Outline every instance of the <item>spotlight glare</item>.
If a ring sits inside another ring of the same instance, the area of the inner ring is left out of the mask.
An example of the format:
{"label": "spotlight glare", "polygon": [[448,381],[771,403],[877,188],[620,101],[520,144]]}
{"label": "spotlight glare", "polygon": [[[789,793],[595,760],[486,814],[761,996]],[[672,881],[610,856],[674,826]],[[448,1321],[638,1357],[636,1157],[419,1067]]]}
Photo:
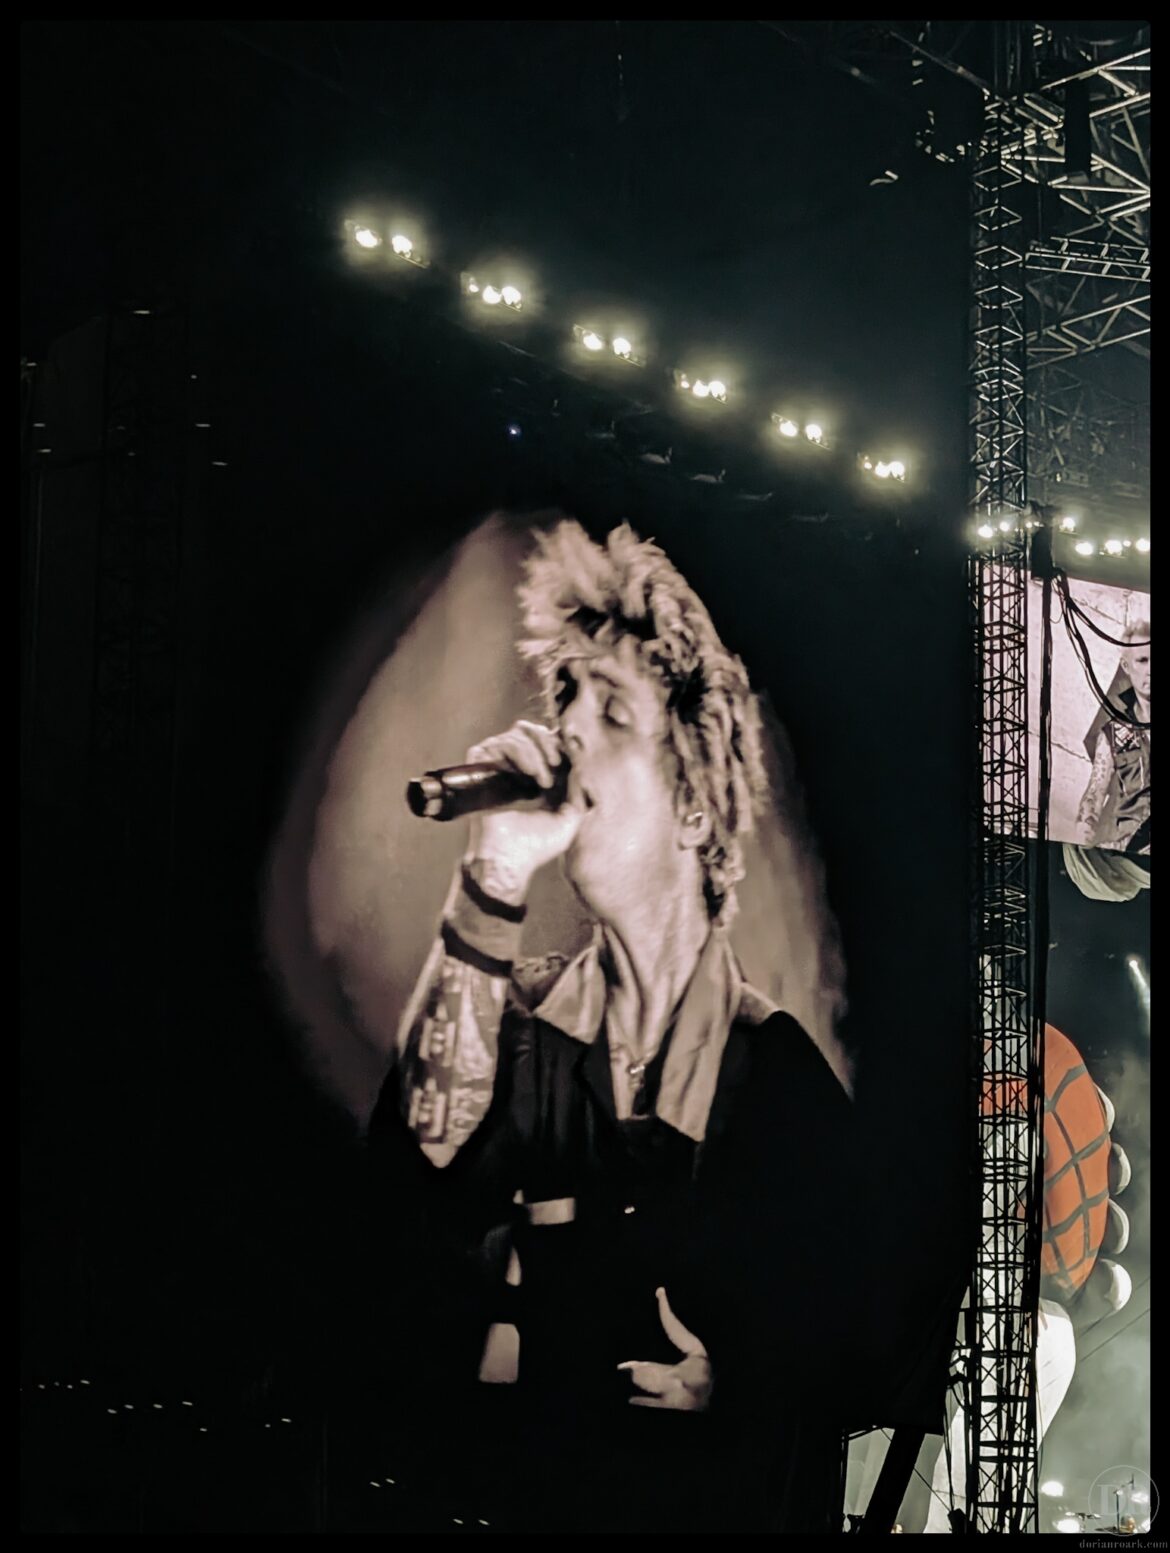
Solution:
{"label": "spotlight glare", "polygon": [[889,468],[891,476],[896,479],[903,480],[906,474],[906,466],[901,460],[895,460],[890,463]]}
{"label": "spotlight glare", "polygon": [[1147,555],[1150,551],[1150,540],[1147,538],[1139,538],[1136,542],[1135,548],[1142,553]]}
{"label": "spotlight glare", "polygon": [[781,418],[776,422],[779,433],[783,436],[790,438],[797,437],[799,428],[793,421],[787,418]]}
{"label": "spotlight glare", "polygon": [[1055,1521],[1055,1528],[1058,1532],[1067,1533],[1077,1533],[1083,1530],[1082,1522],[1076,1516],[1065,1516]]}
{"label": "spotlight glare", "polygon": [[1048,1480],[1041,1484],[1039,1491],[1042,1496],[1053,1498],[1062,1498],[1065,1493],[1065,1488],[1063,1484],[1057,1480]]}
{"label": "spotlight glare", "polygon": [[1147,1031],[1149,1024],[1151,1000],[1151,992],[1150,981],[1145,968],[1141,961],[1136,957],[1130,956],[1127,965],[1146,1019]]}
{"label": "spotlight glare", "polygon": [[1014,526],[1011,519],[1000,519],[999,528],[1000,532],[1005,533],[1011,532]]}
{"label": "spotlight glare", "polygon": [[482,297],[485,304],[493,306],[497,305],[503,300],[502,293],[493,286],[489,285],[484,287]]}
{"label": "spotlight glare", "polygon": [[702,380],[696,380],[692,387],[692,391],[695,397],[702,399],[709,397],[711,391],[709,385]]}
{"label": "spotlight glare", "polygon": [[473,279],[469,279],[467,283],[467,289],[469,294],[476,295],[480,293],[480,287],[477,281]]}
{"label": "spotlight glare", "polygon": [[819,444],[823,441],[824,434],[823,429],[818,423],[809,423],[805,428],[805,436],[811,442]]}
{"label": "spotlight glare", "polygon": [[878,462],[874,467],[874,474],[881,479],[886,479],[890,477],[891,471],[890,466],[884,462]]}
{"label": "spotlight glare", "polygon": [[410,238],[402,234],[395,234],[391,240],[391,246],[395,254],[401,257],[410,257],[413,252],[414,244]]}
{"label": "spotlight glare", "polygon": [[1115,539],[1110,539],[1105,542],[1104,550],[1108,555],[1118,555],[1122,554],[1124,547],[1122,541]]}
{"label": "spotlight glare", "polygon": [[979,537],[988,540],[995,538],[996,529],[991,525],[986,523],[979,526],[977,530]]}
{"label": "spotlight glare", "polygon": [[507,306],[516,309],[520,308],[522,301],[522,294],[519,289],[514,286],[509,285],[502,287],[501,295],[502,299]]}
{"label": "spotlight glare", "polygon": [[595,352],[601,351],[604,347],[604,343],[600,336],[592,331],[585,331],[581,337],[581,343],[587,350]]}
{"label": "spotlight glare", "polygon": [[1083,556],[1090,556],[1096,554],[1096,546],[1091,542],[1087,540],[1082,540],[1077,542],[1074,548],[1077,554]]}
{"label": "spotlight glare", "polygon": [[359,225],[354,227],[353,232],[355,242],[361,247],[368,250],[377,248],[382,242],[381,236],[368,227]]}
{"label": "spotlight glare", "polygon": [[627,338],[620,336],[612,340],[612,349],[615,355],[623,359],[628,359],[632,356],[633,350],[632,344]]}
{"label": "spotlight glare", "polygon": [[727,391],[726,386],[721,380],[715,379],[709,385],[710,396],[721,402],[725,402],[727,397]]}
{"label": "spotlight glare", "polygon": [[1069,515],[1061,517],[1059,526],[1062,532],[1069,533],[1075,532],[1077,527],[1077,521],[1076,517]]}

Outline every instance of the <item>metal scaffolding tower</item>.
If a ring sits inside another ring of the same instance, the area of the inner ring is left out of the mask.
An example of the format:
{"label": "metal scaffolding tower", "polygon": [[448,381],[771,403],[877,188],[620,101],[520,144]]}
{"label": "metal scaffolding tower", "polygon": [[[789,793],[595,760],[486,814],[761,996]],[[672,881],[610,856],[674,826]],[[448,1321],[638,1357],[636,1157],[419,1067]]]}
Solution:
{"label": "metal scaffolding tower", "polygon": [[1150,50],[1147,31],[1099,43],[1083,39],[1072,24],[1030,23],[1034,86],[1018,102],[1025,129],[1012,166],[1035,194],[1038,214],[1027,257],[1029,489],[1034,499],[1055,506],[1080,496],[1104,517],[1129,504],[1146,508],[1149,499],[1150,167]]}
{"label": "metal scaffolding tower", "polygon": [[973,169],[973,287],[971,417],[975,517],[996,538],[970,561],[970,596],[976,657],[976,725],[980,758],[974,831],[973,1032],[974,1187],[978,1194],[976,1251],[967,1309],[963,1358],[968,1520],[971,1531],[1000,1533],[1036,1530],[1037,1420],[1035,1402],[1035,1353],[1039,1277],[1042,1011],[1035,1004],[1032,911],[1034,857],[1029,847],[1026,454],[1025,228],[1021,196],[1021,153],[1027,130],[1010,87],[1021,75],[1024,53],[1019,24],[1002,23],[997,50],[1005,80],[988,102]]}
{"label": "metal scaffolding tower", "polygon": [[1033,847],[1028,752],[1028,592],[1034,524],[1028,497],[1055,504],[1072,487],[1091,491],[1098,505],[1148,496],[1148,395],[1128,399],[1095,364],[1110,347],[1149,357],[1149,47],[1139,38],[1099,45],[1047,23],[994,23],[994,77],[985,90],[984,126],[974,164],[974,295],[971,426],[975,517],[992,543],[970,559],[970,594],[976,651],[979,782],[975,814],[973,1074],[979,1233],[963,1344],[968,1525],[976,1533],[1036,1532],[1038,1450],[1035,1353],[1042,1223],[1043,964],[1034,911],[1048,859]]}

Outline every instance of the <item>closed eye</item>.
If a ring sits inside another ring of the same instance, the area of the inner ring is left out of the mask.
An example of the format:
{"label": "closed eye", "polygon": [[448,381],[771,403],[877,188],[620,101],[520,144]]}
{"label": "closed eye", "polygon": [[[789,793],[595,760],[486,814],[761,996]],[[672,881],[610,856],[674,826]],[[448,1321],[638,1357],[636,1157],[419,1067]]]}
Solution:
{"label": "closed eye", "polygon": [[576,697],[578,690],[577,680],[568,668],[563,668],[558,672],[555,693],[555,703],[558,713],[563,713]]}

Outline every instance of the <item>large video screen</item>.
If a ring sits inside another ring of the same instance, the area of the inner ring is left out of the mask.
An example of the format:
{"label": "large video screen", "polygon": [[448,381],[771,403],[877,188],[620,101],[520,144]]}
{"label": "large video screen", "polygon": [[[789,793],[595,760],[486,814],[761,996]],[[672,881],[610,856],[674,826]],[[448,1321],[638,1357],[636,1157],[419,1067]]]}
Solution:
{"label": "large video screen", "polygon": [[[265,901],[267,959],[318,1080],[364,1129],[381,1174],[375,1194],[389,1323],[380,1341],[394,1384],[412,1397],[511,1396],[542,1440],[572,1425],[572,1454],[616,1474],[604,1497],[585,1503],[541,1447],[547,1492],[524,1499],[532,1527],[605,1526],[672,1527],[680,1507],[653,1473],[636,1489],[621,1473],[674,1441],[694,1478],[723,1485],[691,1517],[716,1527],[816,1529],[800,1517],[833,1496],[842,1430],[881,1418],[934,1420],[941,1402],[969,1240],[965,1114],[967,1046],[966,782],[969,730],[956,689],[967,665],[962,564],[929,527],[874,520],[844,482],[760,505],[637,455],[598,454],[521,407],[461,445],[459,415],[477,416],[474,377],[430,380],[420,364],[413,399],[365,461],[396,472],[398,507],[419,501],[409,560],[391,542],[367,555],[366,591],[320,647],[288,805],[273,839]],[[423,452],[436,404],[441,397],[446,438],[469,456],[438,463]],[[732,1434],[672,1433],[661,1411],[707,1412]],[[494,771],[522,784],[467,803],[459,785]],[[457,812],[447,824],[426,817],[425,783]],[[799,1480],[819,1488],[765,1509],[768,1496]],[[505,458],[512,476],[507,501],[490,501]]]}
{"label": "large video screen", "polygon": [[[665,423],[434,318],[342,297],[321,336],[289,332],[287,309],[257,307],[244,346],[222,341],[223,373],[250,433],[207,470],[207,516],[182,557],[184,675],[175,727],[142,720],[141,785],[127,785],[112,744],[106,797],[126,804],[141,837],[142,873],[95,867],[101,909],[79,913],[68,890],[78,850],[114,833],[87,821],[88,719],[59,717],[37,795],[41,980],[76,1039],[68,1063],[53,1058],[52,1117],[87,1168],[61,1179],[60,1200],[112,1221],[92,1318],[113,1375],[110,1406],[168,1427],[216,1384],[275,1463],[265,1527],[314,1516],[374,1529],[837,1531],[844,1431],[939,1419],[970,1243],[967,820],[969,651],[964,563],[931,501],[853,483],[857,472],[811,444],[803,461],[725,479],[721,435]],[[67,459],[45,490],[43,571],[77,579],[76,593],[47,589],[41,640],[71,644],[86,599],[77,533],[95,502],[91,461]],[[195,1446],[223,1452],[191,1491],[193,1522],[237,1528],[259,1450],[199,1414]],[[440,823],[407,802],[409,784],[471,765],[481,805]],[[93,658],[47,649],[38,671],[55,709],[87,705]],[[101,384],[102,346],[86,335],[52,355],[62,380]],[[94,1005],[118,1012],[131,989],[145,1011],[134,1028],[93,1040]],[[162,830],[149,752],[181,752]],[[114,1366],[125,1348],[152,1382],[138,1394]],[[39,1297],[28,1306],[46,1345],[54,1306]],[[57,945],[67,929],[79,943],[63,978]]]}
{"label": "large video screen", "polygon": [[[1058,583],[1052,593],[1052,658],[1051,779],[1047,834],[1055,841],[1143,856],[1150,853],[1150,593],[1079,580]],[[1033,835],[1038,816],[1040,701],[1043,623],[1043,586],[1034,579],[1029,585],[1029,800]]]}

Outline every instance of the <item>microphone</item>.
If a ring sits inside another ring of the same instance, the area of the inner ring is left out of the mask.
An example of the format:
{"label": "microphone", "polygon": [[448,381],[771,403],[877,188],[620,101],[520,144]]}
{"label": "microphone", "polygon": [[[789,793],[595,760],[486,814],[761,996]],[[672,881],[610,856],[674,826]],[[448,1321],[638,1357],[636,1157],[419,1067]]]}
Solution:
{"label": "microphone", "polygon": [[419,817],[440,821],[448,821],[486,810],[511,807],[523,802],[543,797],[552,807],[562,804],[567,787],[568,761],[563,761],[555,773],[556,780],[552,789],[542,788],[535,779],[510,767],[492,763],[459,765],[428,772],[408,783],[405,796],[412,813]]}

